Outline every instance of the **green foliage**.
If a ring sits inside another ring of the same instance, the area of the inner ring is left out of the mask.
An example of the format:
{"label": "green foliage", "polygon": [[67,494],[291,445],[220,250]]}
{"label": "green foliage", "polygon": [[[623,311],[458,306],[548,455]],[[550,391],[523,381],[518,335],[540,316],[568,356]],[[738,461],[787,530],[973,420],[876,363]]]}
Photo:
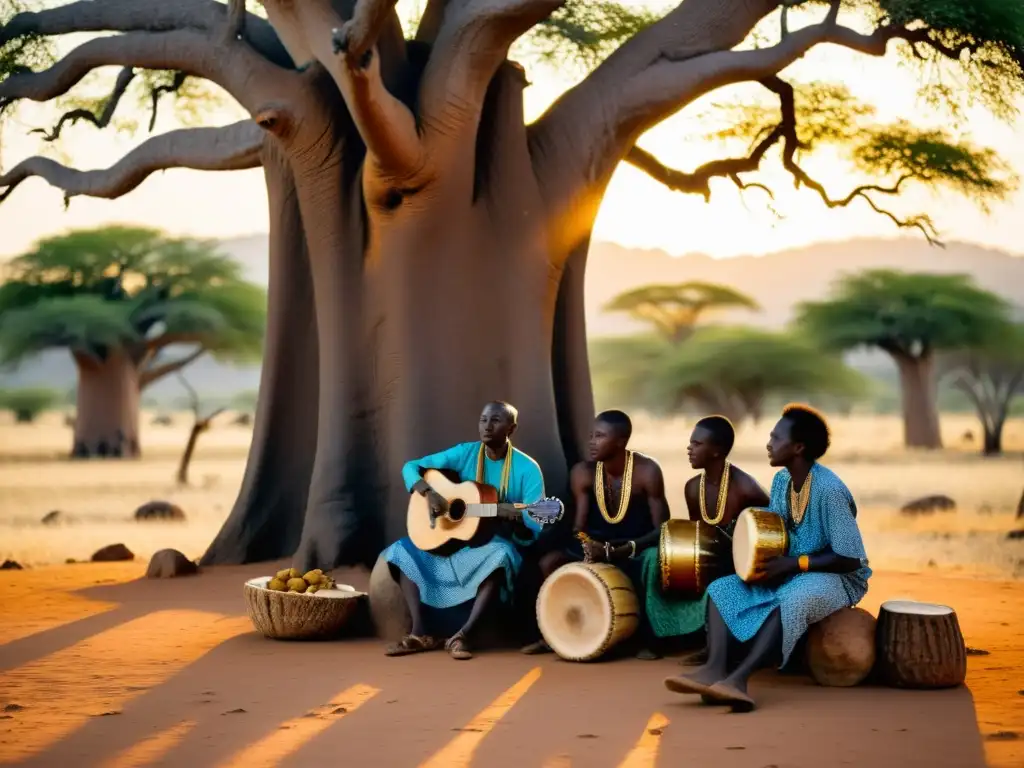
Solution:
{"label": "green foliage", "polygon": [[836,351],[865,347],[876,347],[897,356],[918,356],[935,351],[969,347],[984,343],[1004,327],[1008,318],[1009,307],[1001,297],[976,286],[970,276],[909,273],[892,270],[870,270],[839,279],[830,300],[804,303],[797,308],[797,325],[826,347]]}
{"label": "green foliage", "polygon": [[0,391],[0,410],[7,410],[13,413],[17,422],[24,423],[31,423],[43,412],[52,408],[60,402],[61,398],[60,393],[54,390],[46,388],[23,388]]}
{"label": "green foliage", "polygon": [[0,359],[12,363],[47,348],[63,347],[82,354],[102,358],[112,349],[124,349],[135,359],[174,343],[197,345],[224,359],[249,360],[259,356],[265,324],[265,290],[243,281],[239,265],[206,241],[169,238],[155,230],[123,226],[73,232],[41,241],[34,250],[9,262],[0,292]]}
{"label": "green foliage", "polygon": [[825,396],[846,401],[862,398],[869,390],[867,381],[834,356],[823,352],[810,341],[793,335],[744,327],[712,327],[699,329],[682,344],[672,344],[658,336],[638,336],[595,340],[589,348],[595,388],[605,400],[649,409],[655,412],[668,412],[692,403],[704,409],[724,413],[737,421],[759,414],[766,400],[774,398],[805,398]]}
{"label": "green foliage", "polygon": [[605,305],[605,311],[625,311],[636,319],[650,323],[664,338],[679,343],[691,334],[699,321],[710,312],[740,308],[756,311],[761,308],[752,298],[728,286],[696,281],[670,285],[649,285],[629,290],[618,295]]}
{"label": "green foliage", "polygon": [[765,398],[774,396],[805,397],[821,394],[854,397],[866,392],[866,384],[860,375],[845,366],[840,359],[824,353],[809,340],[792,335],[744,327],[704,328],[660,362],[653,374],[657,386],[668,399],[680,402],[690,399],[739,416],[758,411]]}
{"label": "green foliage", "polygon": [[589,68],[594,67],[615,48],[656,21],[660,16],[649,9],[629,7],[611,0],[569,0],[560,9],[533,30],[532,41],[538,52],[543,58],[552,61],[567,58]]}
{"label": "green foliage", "polygon": [[[0,79],[26,67],[34,70],[51,65],[55,62],[55,51],[51,41],[47,38],[36,35],[28,35],[0,44]],[[0,28],[17,14],[38,8],[41,4],[32,0],[0,0]]]}

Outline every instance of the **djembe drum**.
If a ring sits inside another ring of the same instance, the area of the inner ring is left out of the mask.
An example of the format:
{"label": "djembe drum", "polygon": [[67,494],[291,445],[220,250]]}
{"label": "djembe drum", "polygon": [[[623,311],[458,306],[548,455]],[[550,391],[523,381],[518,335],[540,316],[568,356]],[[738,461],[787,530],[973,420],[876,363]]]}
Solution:
{"label": "djembe drum", "polygon": [[738,516],[732,542],[732,553],[736,573],[744,582],[755,583],[763,578],[765,564],[776,557],[785,555],[788,547],[788,536],[783,517],[766,509],[747,508]]}
{"label": "djembe drum", "polygon": [[613,565],[602,563],[570,563],[560,568],[545,580],[537,599],[537,620],[543,638],[555,653],[563,659],[582,662],[593,661],[604,655],[614,646],[632,636],[639,625],[639,609],[637,596],[627,575]]}
{"label": "djembe drum", "polygon": [[661,576],[661,588],[663,593],[686,599],[699,599],[711,582],[733,572],[731,545],[730,539],[720,528],[702,521],[672,519],[662,525],[659,544],[659,560]]}

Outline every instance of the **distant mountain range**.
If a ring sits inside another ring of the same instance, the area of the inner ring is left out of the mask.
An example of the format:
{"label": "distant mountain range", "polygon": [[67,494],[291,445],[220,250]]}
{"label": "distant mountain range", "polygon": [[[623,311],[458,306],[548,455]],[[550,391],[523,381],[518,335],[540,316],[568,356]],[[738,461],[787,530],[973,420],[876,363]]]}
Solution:
{"label": "distant mountain range", "polygon": [[[864,239],[821,244],[764,255],[717,259],[699,253],[674,258],[663,251],[630,249],[613,243],[594,243],[588,263],[586,289],[588,331],[591,338],[634,333],[645,328],[622,313],[606,313],[602,307],[618,292],[653,283],[673,283],[696,280],[727,284],[754,297],[763,309],[759,312],[728,312],[714,318],[715,322],[752,324],[777,329],[788,323],[797,302],[825,297],[834,281],[843,274],[874,268],[889,268],[919,272],[972,274],[978,285],[1001,295],[1018,306],[1024,307],[1024,257],[965,243],[949,243],[945,249],[936,248],[919,239]],[[188,368],[188,380],[197,390],[210,396],[227,396],[259,387],[259,366],[233,367],[203,358]],[[66,352],[53,351],[22,365],[17,371],[0,373],[0,388],[37,385],[69,390],[74,384],[74,369]],[[248,279],[265,286],[268,282],[267,235],[255,235],[222,241],[222,248],[242,264]],[[153,385],[146,396],[162,400],[185,394],[174,378]],[[886,364],[876,355],[857,355],[854,364],[870,370]]]}

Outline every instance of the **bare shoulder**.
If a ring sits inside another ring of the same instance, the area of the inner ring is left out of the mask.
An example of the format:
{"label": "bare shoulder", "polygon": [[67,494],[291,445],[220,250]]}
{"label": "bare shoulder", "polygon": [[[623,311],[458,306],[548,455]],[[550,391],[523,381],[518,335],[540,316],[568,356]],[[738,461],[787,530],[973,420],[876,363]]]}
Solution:
{"label": "bare shoulder", "polygon": [[570,471],[570,481],[573,488],[583,487],[584,488],[593,484],[595,472],[594,467],[590,462],[582,461],[575,464]]}
{"label": "bare shoulder", "polygon": [[700,477],[702,475],[698,474],[687,480],[684,486],[684,495],[696,497],[699,491]]}
{"label": "bare shoulder", "polygon": [[660,463],[652,457],[638,452],[634,452],[634,477],[639,476],[640,478],[652,480],[663,479],[663,472]]}
{"label": "bare shoulder", "polygon": [[730,482],[745,495],[768,495],[767,492],[754,477],[736,465],[730,465]]}

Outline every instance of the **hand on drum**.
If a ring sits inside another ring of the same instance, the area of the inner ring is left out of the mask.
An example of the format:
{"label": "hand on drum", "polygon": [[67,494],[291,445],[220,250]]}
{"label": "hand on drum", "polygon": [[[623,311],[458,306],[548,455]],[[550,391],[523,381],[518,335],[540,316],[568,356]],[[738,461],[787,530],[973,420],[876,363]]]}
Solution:
{"label": "hand on drum", "polygon": [[585,562],[592,563],[604,562],[607,560],[606,555],[606,548],[604,543],[594,540],[586,540],[582,545]]}
{"label": "hand on drum", "polygon": [[780,556],[767,561],[764,566],[762,578],[758,580],[761,585],[766,586],[778,586],[792,576],[800,572],[798,561],[795,557]]}

